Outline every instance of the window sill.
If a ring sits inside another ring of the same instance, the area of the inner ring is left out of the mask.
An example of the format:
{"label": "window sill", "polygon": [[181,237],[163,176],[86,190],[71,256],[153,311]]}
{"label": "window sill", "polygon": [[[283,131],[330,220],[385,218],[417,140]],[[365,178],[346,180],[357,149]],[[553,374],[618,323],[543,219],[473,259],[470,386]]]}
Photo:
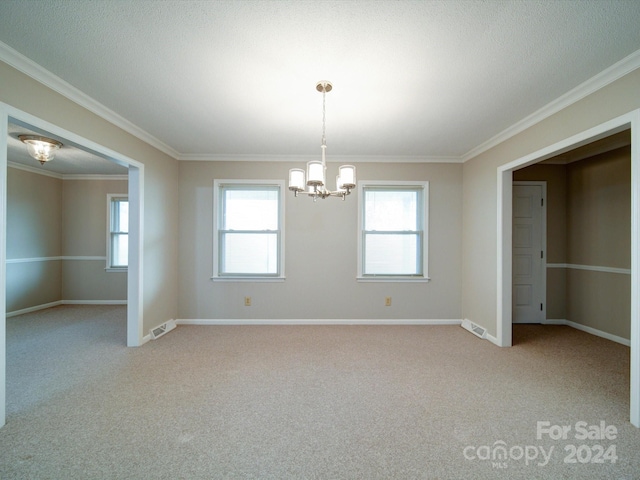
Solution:
{"label": "window sill", "polygon": [[360,276],[356,278],[357,282],[361,282],[365,283],[369,282],[374,283],[386,282],[391,283],[400,283],[404,282],[409,283],[428,283],[431,279],[428,277],[414,277],[392,276]]}
{"label": "window sill", "polygon": [[209,279],[214,282],[256,282],[260,283],[277,282],[284,282],[286,277],[253,277],[249,276],[245,277],[225,277],[213,276]]}
{"label": "window sill", "polygon": [[126,272],[128,271],[128,267],[108,267],[104,269],[107,272]]}

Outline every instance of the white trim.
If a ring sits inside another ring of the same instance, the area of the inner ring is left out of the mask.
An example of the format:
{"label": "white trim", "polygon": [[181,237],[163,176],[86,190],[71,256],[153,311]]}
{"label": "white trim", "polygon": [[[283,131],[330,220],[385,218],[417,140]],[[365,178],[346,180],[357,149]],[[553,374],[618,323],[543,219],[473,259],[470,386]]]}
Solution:
{"label": "white trim", "polygon": [[602,331],[597,329],[564,319],[548,319],[541,323],[548,325],[561,325],[568,326],[587,333],[627,346],[630,346],[630,340],[625,338]]}
{"label": "white trim", "polygon": [[61,180],[82,180],[113,181],[128,181],[128,175],[112,174],[62,174],[45,170],[41,168],[20,164],[15,162],[7,161],[7,167],[28,172],[31,173],[54,178]]}
{"label": "white trim", "polygon": [[6,104],[0,102],[0,428],[4,426],[6,422],[6,234],[7,212],[7,177],[8,135],[8,121],[9,117]]}
{"label": "white trim", "polygon": [[[253,179],[214,179],[213,186],[213,267],[213,272],[210,281],[235,282],[281,282],[285,280],[285,182],[284,180],[276,179],[267,180]],[[220,211],[221,207],[220,200],[220,188],[225,185],[278,187],[278,233],[279,237],[278,248],[278,267],[279,271],[278,275],[269,276],[265,275],[254,275],[225,276],[218,275],[219,269],[219,237],[218,230]]]}
{"label": "white trim", "polygon": [[176,325],[462,325],[462,319],[176,319]]}
{"label": "white trim", "polygon": [[547,269],[553,268],[554,269],[570,269],[590,271],[599,272],[619,274],[624,274],[631,275],[631,269],[601,266],[585,265],[576,264],[560,263],[547,263]]}
{"label": "white trim", "polygon": [[378,276],[365,277],[357,276],[355,281],[365,283],[369,282],[374,283],[378,282],[395,283],[427,283],[431,281],[430,277],[419,276],[413,277],[391,276],[387,276],[382,275]]}
{"label": "white trim", "polygon": [[636,110],[628,115],[631,125],[631,273],[631,310],[630,355],[630,420],[633,425],[640,428],[640,110]]}
{"label": "white trim", "polygon": [[630,128],[632,140],[631,145],[631,321],[631,334],[630,345],[631,351],[630,374],[630,422],[640,429],[640,108],[605,122],[510,162],[497,168],[497,292],[496,299],[498,342],[501,346],[510,346],[512,342],[511,285],[511,274],[512,262],[511,257],[512,173],[514,169],[537,163],[558,154]]}
{"label": "white trim", "polygon": [[6,317],[8,318],[20,315],[50,308],[62,305],[62,301],[60,299],[59,301],[49,302],[51,303],[42,304],[22,309],[9,312],[6,313]]}
{"label": "white trim", "polygon": [[508,347],[512,346],[512,258],[512,232],[513,224],[512,213],[513,195],[511,170],[505,171],[498,168],[497,175],[497,263],[497,297],[496,301],[497,323],[496,345],[503,347]]}
{"label": "white trim", "polygon": [[7,162],[7,167],[31,173],[49,177],[57,179],[62,180],[63,175],[58,173],[31,166],[24,165],[20,164],[10,161]]}
{"label": "white trim", "polygon": [[472,149],[461,157],[462,163],[470,160],[538,123],[619,79],[640,67],[640,51],[639,49],[621,60],[558,98],[486,141]]}
{"label": "white trim", "polygon": [[[119,193],[107,193],[106,232],[106,242],[105,271],[110,272],[127,271],[128,267],[128,258],[126,266],[112,266],[113,259],[112,256],[112,236],[115,232],[112,232],[112,218],[114,209],[113,204],[114,200],[121,200],[125,199],[128,203],[128,195]],[[127,233],[127,244],[128,242],[128,231]]]}
{"label": "white trim", "polygon": [[42,310],[62,305],[126,305],[128,300],[60,300],[21,309],[5,313],[7,318]]}
{"label": "white trim", "polygon": [[122,300],[63,300],[61,301],[63,305],[127,305],[129,302],[126,299]]}
{"label": "white trim", "polygon": [[103,261],[107,258],[104,256],[63,256],[59,258],[62,260],[85,261],[83,260],[92,261]]}
{"label": "white trim", "polygon": [[176,159],[179,155],[177,151],[123,117],[103,105],[83,92],[47,70],[38,64],[2,42],[0,42],[0,60],[16,69],[102,118],[159,150]]}
{"label": "white trim", "polygon": [[[182,161],[227,162],[274,162],[297,163],[303,164],[312,160],[317,160],[317,155],[297,155],[285,154],[281,155],[243,154],[178,154],[177,160]],[[461,157],[445,156],[406,156],[398,155],[394,156],[376,155],[371,156],[363,155],[331,155],[326,163],[390,163],[394,164],[403,163],[433,163],[456,164],[463,163]]]}
{"label": "white trim", "polygon": [[62,177],[63,180],[72,180],[95,181],[128,181],[128,175],[111,174],[63,174]]}
{"label": "white trim", "polygon": [[53,257],[41,257],[25,258],[7,259],[5,264],[33,263],[38,262],[55,261],[59,261],[63,259],[63,257],[59,256]]}
{"label": "white trim", "polygon": [[92,261],[103,261],[107,258],[104,256],[54,256],[52,257],[39,257],[25,258],[7,259],[5,264],[30,263],[52,261],[56,261],[71,260],[75,261],[79,260],[81,261],[85,260]]}
{"label": "white trim", "polygon": [[270,277],[260,277],[244,276],[240,277],[228,276],[213,276],[209,278],[213,282],[245,282],[260,283],[279,282],[283,282],[286,280],[286,276]]}
{"label": "white trim", "polygon": [[127,277],[127,297],[128,301],[127,316],[127,347],[139,346],[143,344],[143,321],[144,309],[143,305],[144,293],[144,192],[144,165],[138,164],[129,166],[128,196],[129,200],[129,241]]}
{"label": "white trim", "polygon": [[[357,271],[356,278],[357,282],[428,282],[432,279],[429,276],[429,228],[430,198],[429,181],[422,180],[414,181],[372,180],[358,180],[357,185],[357,210],[358,214],[357,219]],[[364,189],[370,186],[375,187],[387,187],[391,189],[394,187],[413,187],[417,189],[422,189],[422,204],[418,207],[422,216],[422,274],[419,276],[405,276],[385,275],[367,276],[363,275],[363,246],[364,200]]]}

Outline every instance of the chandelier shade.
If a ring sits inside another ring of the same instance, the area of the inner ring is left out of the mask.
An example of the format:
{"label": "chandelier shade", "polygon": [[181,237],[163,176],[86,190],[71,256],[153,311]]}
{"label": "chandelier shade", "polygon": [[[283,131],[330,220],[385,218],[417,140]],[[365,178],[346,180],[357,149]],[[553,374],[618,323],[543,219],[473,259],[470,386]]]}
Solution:
{"label": "chandelier shade", "polygon": [[326,138],[325,134],[326,124],[326,93],[330,92],[333,88],[331,83],[327,81],[317,82],[316,89],[323,94],[323,125],[321,147],[321,159],[307,162],[306,177],[305,176],[305,170],[298,168],[290,169],[289,174],[289,190],[294,192],[294,196],[301,194],[307,195],[312,197],[314,201],[318,198],[324,199],[331,196],[345,199],[356,186],[356,168],[352,165],[344,165],[339,168],[339,172],[336,178],[336,191],[328,191],[326,179]]}
{"label": "chandelier shade", "polygon": [[62,143],[49,138],[35,135],[21,135],[17,138],[27,145],[27,150],[32,157],[37,160],[44,166],[44,163],[53,159],[57,150],[62,147]]}

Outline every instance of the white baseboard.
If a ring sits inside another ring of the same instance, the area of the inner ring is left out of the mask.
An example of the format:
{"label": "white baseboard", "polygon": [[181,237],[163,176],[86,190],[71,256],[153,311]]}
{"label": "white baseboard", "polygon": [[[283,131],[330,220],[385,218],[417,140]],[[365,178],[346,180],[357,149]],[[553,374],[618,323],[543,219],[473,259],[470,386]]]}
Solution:
{"label": "white baseboard", "polygon": [[630,346],[630,340],[625,338],[608,333],[597,329],[564,319],[548,319],[541,323],[548,325],[565,325],[606,339],[626,346]]}
{"label": "white baseboard", "polygon": [[176,319],[176,325],[460,325],[463,321],[460,319]]}
{"label": "white baseboard", "polygon": [[63,300],[61,304],[68,305],[127,305],[127,300]]}
{"label": "white baseboard", "polygon": [[60,300],[54,302],[38,305],[6,313],[6,318],[8,318],[24,314],[46,309],[62,305],[126,305],[128,300]]}
{"label": "white baseboard", "polygon": [[35,306],[30,307],[6,313],[6,318],[7,318],[33,312],[50,308],[61,305],[63,301],[57,301]]}

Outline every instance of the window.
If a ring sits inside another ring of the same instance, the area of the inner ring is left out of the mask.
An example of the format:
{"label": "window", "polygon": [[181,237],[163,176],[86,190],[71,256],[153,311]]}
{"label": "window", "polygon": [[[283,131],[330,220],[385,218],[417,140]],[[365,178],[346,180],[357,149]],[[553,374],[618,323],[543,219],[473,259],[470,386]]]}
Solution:
{"label": "window", "polygon": [[107,270],[114,271],[119,271],[126,270],[128,266],[128,241],[129,219],[129,206],[128,197],[123,195],[107,194],[108,206],[108,225],[107,230],[108,234],[107,243]]}
{"label": "window", "polygon": [[214,180],[214,273],[212,279],[283,279],[283,227],[284,209],[281,196],[284,186],[283,181],[250,181]]}
{"label": "window", "polygon": [[415,280],[428,281],[428,182],[384,182],[364,181],[358,183],[360,207],[359,211],[358,268],[358,279],[363,280]]}

